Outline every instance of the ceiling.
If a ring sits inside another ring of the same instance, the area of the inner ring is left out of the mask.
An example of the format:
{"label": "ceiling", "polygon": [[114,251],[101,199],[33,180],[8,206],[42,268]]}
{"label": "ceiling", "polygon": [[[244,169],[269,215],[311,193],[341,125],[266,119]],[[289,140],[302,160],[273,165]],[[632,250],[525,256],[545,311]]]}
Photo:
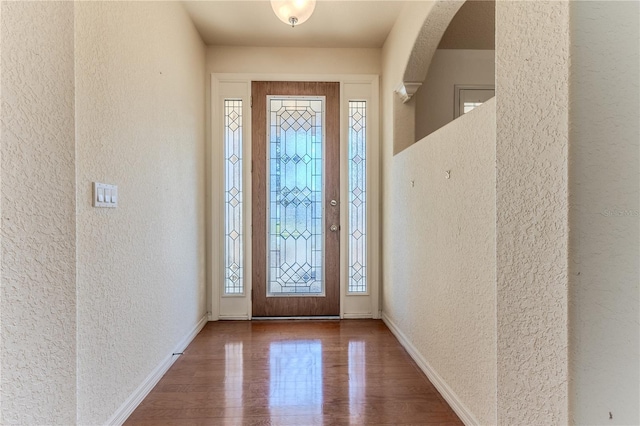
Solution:
{"label": "ceiling", "polygon": [[294,28],[282,23],[273,12],[269,1],[245,1],[241,0],[229,1],[185,1],[184,5],[205,43],[209,45],[230,46],[279,47],[334,47],[381,48],[406,1],[379,1],[350,0],[344,1],[318,0],[313,14],[308,21]]}
{"label": "ceiling", "polygon": [[464,3],[453,19],[443,36],[438,47],[440,49],[464,49],[495,50],[495,1],[476,0],[472,0]]}

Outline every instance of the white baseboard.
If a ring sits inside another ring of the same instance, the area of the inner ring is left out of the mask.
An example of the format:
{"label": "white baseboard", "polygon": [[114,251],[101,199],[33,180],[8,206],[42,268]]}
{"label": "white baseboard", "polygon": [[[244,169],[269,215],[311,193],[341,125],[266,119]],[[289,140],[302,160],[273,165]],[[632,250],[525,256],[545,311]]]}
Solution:
{"label": "white baseboard", "polygon": [[219,316],[218,319],[220,321],[244,321],[252,319],[249,316],[245,315],[226,315],[224,316]]}
{"label": "white baseboard", "polygon": [[480,425],[477,420],[456,394],[447,384],[444,380],[431,366],[428,362],[410,341],[407,337],[384,312],[382,316],[383,321],[416,363],[440,393],[465,425],[470,426]]}
{"label": "white baseboard", "polygon": [[354,313],[348,314],[346,313],[342,315],[344,319],[370,319],[374,316],[370,313]]}
{"label": "white baseboard", "polygon": [[121,426],[155,386],[177,359],[179,355],[173,355],[171,354],[183,352],[186,348],[207,323],[207,316],[203,316],[187,336],[185,336],[171,353],[163,359],[160,363],[125,401],[106,423],[108,425],[117,426]]}

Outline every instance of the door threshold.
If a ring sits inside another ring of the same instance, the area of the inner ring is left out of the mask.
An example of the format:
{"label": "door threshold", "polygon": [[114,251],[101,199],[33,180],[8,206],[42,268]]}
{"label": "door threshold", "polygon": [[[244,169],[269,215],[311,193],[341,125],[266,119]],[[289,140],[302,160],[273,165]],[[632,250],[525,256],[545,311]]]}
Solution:
{"label": "door threshold", "polygon": [[275,320],[341,320],[339,315],[334,316],[298,316],[264,317],[252,317],[252,321]]}

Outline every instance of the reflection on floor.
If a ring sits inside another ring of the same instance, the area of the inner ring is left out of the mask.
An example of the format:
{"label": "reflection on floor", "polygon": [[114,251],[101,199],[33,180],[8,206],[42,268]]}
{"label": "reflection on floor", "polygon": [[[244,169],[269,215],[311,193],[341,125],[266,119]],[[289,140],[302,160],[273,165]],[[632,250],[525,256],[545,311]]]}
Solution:
{"label": "reflection on floor", "polygon": [[402,424],[423,425],[462,425],[460,421],[382,322],[375,320],[345,320],[339,321],[210,322],[126,422],[130,425],[396,425]]}
{"label": "reflection on floor", "polygon": [[322,379],[322,342],[318,340],[309,341],[305,340],[293,340],[294,341],[271,342],[269,349],[269,363],[270,369],[269,382],[270,386],[269,399],[270,415],[278,417],[284,415],[291,415],[292,408],[299,407],[322,406],[323,402]]}

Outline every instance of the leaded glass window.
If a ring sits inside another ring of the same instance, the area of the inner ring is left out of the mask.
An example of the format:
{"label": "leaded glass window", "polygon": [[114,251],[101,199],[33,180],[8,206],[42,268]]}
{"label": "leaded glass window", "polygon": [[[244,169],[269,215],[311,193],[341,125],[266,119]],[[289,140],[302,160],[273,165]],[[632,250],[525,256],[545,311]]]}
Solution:
{"label": "leaded glass window", "polygon": [[366,133],[366,120],[367,106],[365,101],[349,101],[348,142],[349,149],[348,164],[349,181],[348,185],[349,195],[348,211],[349,225],[348,248],[348,292],[353,293],[367,293],[367,270],[366,217],[366,150],[367,146]]}
{"label": "leaded glass window", "polygon": [[224,222],[224,269],[225,273],[224,288],[224,295],[244,295],[243,240],[242,157],[242,145],[243,141],[242,134],[243,127],[242,116],[242,100],[224,100],[224,188],[225,213]]}
{"label": "leaded glass window", "polygon": [[268,111],[268,205],[267,230],[268,256],[268,296],[324,294],[323,278],[324,244],[323,221],[323,155],[324,97],[282,97],[270,96],[267,101]]}

